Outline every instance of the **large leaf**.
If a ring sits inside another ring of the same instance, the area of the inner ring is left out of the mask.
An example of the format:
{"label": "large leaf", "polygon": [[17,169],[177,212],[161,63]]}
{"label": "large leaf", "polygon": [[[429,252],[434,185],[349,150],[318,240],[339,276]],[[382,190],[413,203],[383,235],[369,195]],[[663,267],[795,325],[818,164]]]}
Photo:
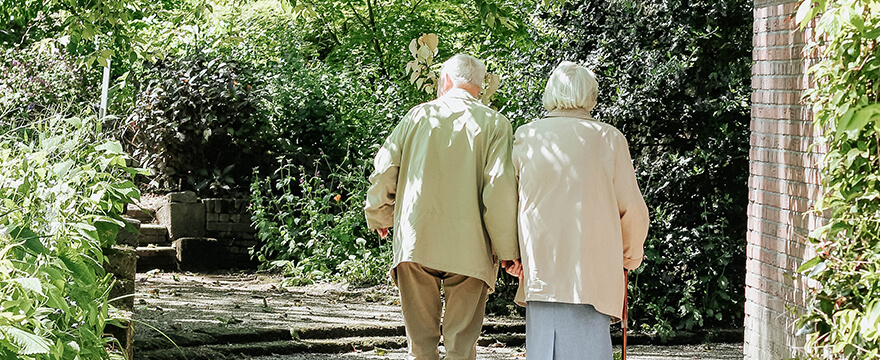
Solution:
{"label": "large leaf", "polygon": [[0,326],[0,332],[3,332],[15,346],[19,347],[19,354],[24,355],[48,354],[50,349],[50,343],[47,339],[11,326]]}
{"label": "large leaf", "polygon": [[10,280],[19,284],[26,290],[34,292],[41,295],[44,295],[42,285],[39,279],[35,278],[18,278]]}

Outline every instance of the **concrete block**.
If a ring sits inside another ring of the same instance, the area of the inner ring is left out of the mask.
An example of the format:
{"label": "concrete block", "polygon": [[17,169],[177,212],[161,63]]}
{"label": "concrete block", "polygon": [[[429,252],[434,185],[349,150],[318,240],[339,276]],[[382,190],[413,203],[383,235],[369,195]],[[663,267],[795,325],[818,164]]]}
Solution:
{"label": "concrete block", "polygon": [[234,223],[236,224],[232,224],[232,229],[231,231],[239,233],[254,233],[257,231],[249,224],[251,223]]}
{"label": "concrete block", "polygon": [[176,255],[176,249],[169,246],[161,246],[159,247],[139,247],[137,250],[138,257],[137,266],[139,272],[145,272],[153,269],[178,270],[178,265]]}
{"label": "concrete block", "polygon": [[170,193],[166,195],[167,201],[171,203],[195,203],[199,201],[195,193],[191,191],[185,191],[181,192]]}
{"label": "concrete block", "polygon": [[118,341],[121,352],[125,354],[125,359],[134,359],[133,336],[134,338],[134,323],[131,319],[133,314],[129,311],[118,311],[110,314],[110,316],[118,320],[119,325],[109,322],[105,328],[105,332],[109,334]]}
{"label": "concrete block", "polygon": [[157,216],[160,222],[168,227],[169,239],[174,240],[186,237],[201,237],[205,236],[206,227],[205,226],[206,221],[205,204],[201,203],[167,203],[158,210]]}
{"label": "concrete block", "polygon": [[[216,223],[210,223],[206,225],[207,230],[210,231],[220,233],[230,233],[234,231],[235,224],[229,223],[220,222]],[[223,238],[224,237],[228,237],[228,234],[224,234]]]}
{"label": "concrete block", "polygon": [[214,212],[214,199],[202,199],[202,203],[205,204],[206,209],[206,213],[210,213],[209,214]]}
{"label": "concrete block", "polygon": [[230,214],[226,213],[223,213],[219,215],[219,222],[225,223],[230,221]]}
{"label": "concrete block", "polygon": [[135,276],[137,269],[137,253],[134,247],[122,246],[115,246],[104,251],[107,258],[107,262],[104,266],[106,272],[112,274],[114,278],[114,284],[110,292],[109,297],[111,299],[122,297],[122,298],[111,303],[116,307],[129,310],[133,309],[134,301],[134,296],[128,296],[134,294]]}
{"label": "concrete block", "polygon": [[216,269],[225,263],[228,256],[228,241],[219,240],[215,238],[193,237],[186,237],[175,240],[174,245],[176,249],[177,259],[182,270],[211,270]]}
{"label": "concrete block", "polygon": [[126,224],[125,228],[120,228],[117,234],[116,241],[117,244],[120,245],[136,247],[138,243],[139,232],[141,227],[141,221],[133,218],[127,217],[122,217]]}
{"label": "concrete block", "polygon": [[213,222],[219,222],[220,216],[219,214],[211,212],[208,208],[208,206],[206,203],[206,222],[210,223]]}

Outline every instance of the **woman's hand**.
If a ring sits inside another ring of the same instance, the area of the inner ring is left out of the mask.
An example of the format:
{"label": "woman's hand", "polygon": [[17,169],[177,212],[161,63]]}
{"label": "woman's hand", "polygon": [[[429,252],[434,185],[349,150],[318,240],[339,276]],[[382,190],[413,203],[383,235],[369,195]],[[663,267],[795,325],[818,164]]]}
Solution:
{"label": "woman's hand", "polygon": [[517,277],[521,282],[524,278],[523,273],[523,269],[522,264],[520,258],[515,260],[505,260],[501,261],[501,265],[505,270],[508,274]]}
{"label": "woman's hand", "polygon": [[385,239],[388,235],[389,233],[389,229],[387,228],[381,228],[376,230],[381,239]]}

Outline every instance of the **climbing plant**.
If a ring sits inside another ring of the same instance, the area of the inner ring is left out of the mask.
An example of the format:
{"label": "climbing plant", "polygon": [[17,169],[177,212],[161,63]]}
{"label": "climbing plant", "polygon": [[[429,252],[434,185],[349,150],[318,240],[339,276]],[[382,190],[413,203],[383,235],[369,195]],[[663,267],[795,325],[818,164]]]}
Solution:
{"label": "climbing plant", "polygon": [[813,109],[815,125],[828,149],[821,169],[824,192],[815,208],[827,216],[828,222],[810,235],[818,255],[800,266],[799,271],[817,283],[809,291],[806,314],[800,318],[801,332],[807,334],[806,352],[812,357],[842,359],[876,359],[880,350],[880,98],[880,43],[880,0],[806,0],[800,6],[797,16],[802,28],[814,22],[814,39],[806,48],[806,53],[820,60],[809,70],[816,82],[806,96]]}

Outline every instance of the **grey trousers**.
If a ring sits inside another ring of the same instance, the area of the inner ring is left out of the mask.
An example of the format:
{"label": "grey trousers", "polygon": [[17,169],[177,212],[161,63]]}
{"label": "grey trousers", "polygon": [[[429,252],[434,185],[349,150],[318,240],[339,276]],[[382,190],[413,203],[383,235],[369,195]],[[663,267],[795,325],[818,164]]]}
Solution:
{"label": "grey trousers", "polygon": [[528,360],[609,360],[613,359],[610,332],[610,317],[596,311],[593,305],[530,301],[526,307],[526,354]]}

